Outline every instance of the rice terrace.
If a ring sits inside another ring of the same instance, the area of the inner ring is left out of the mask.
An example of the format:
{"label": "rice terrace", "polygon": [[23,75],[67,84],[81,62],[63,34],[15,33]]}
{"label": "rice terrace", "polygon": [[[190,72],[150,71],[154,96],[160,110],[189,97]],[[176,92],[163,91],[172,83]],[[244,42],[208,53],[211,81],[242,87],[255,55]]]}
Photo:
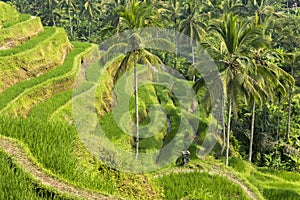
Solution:
{"label": "rice terrace", "polygon": [[23,200],[48,199],[54,200],[89,199],[128,199],[207,200],[231,199],[280,200],[300,200],[300,23],[299,0],[72,0],[0,0],[0,200]]}

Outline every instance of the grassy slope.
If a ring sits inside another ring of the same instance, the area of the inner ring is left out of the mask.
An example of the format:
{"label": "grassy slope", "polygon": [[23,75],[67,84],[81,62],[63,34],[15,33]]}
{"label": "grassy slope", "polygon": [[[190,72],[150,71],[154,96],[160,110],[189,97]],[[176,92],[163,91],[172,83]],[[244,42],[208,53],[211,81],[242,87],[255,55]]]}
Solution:
{"label": "grassy slope", "polygon": [[12,6],[1,1],[0,2],[0,30],[2,26],[2,25],[7,22],[18,21],[18,18],[19,16],[17,12]]}
{"label": "grassy slope", "polygon": [[257,168],[251,164],[245,161],[240,160],[236,158],[231,158],[230,164],[234,170],[238,173],[253,186],[256,187],[265,199],[282,199],[291,200],[300,198],[300,174],[295,173],[268,169],[266,168]]}
{"label": "grassy slope", "polygon": [[[43,167],[48,169],[55,174],[78,186],[121,196],[140,199],[145,198],[151,199],[158,198],[158,193],[155,187],[161,187],[166,199],[182,198],[191,199],[225,199],[229,197],[237,199],[246,199],[245,195],[241,189],[224,178],[216,175],[209,175],[205,173],[175,174],[159,178],[156,186],[140,175],[125,174],[111,169],[104,165],[88,153],[81,144],[73,127],[54,121],[50,123],[46,121],[53,113],[68,104],[66,111],[70,111],[71,90],[59,93],[48,93],[49,99],[32,110],[31,115],[42,119],[20,119],[0,116],[0,134],[15,138],[26,143],[33,154]],[[260,192],[265,199],[297,199],[299,195],[299,177],[286,172],[271,171],[264,169],[257,169],[242,162],[232,163],[234,170],[225,169],[240,176],[253,189]],[[21,198],[20,193],[34,199],[40,197],[36,192],[36,187],[29,175],[24,173],[11,162],[9,157],[0,151],[0,168],[6,172],[1,174],[1,187],[0,198]],[[97,109],[99,116],[103,116],[100,123],[107,128],[107,133],[110,139],[128,148],[132,148],[132,138],[123,138],[122,130],[118,133],[116,126],[112,124],[113,118],[109,112],[112,101],[111,94],[113,73],[107,72],[98,89],[97,98],[101,103]],[[178,124],[178,110],[170,99],[168,89],[147,87],[140,88],[140,112],[146,125],[149,121],[147,110],[158,101],[156,93],[170,118],[172,124]],[[29,58],[23,61],[38,63],[37,67],[46,60],[38,61],[34,57],[47,58],[48,45],[53,43],[40,42],[46,40],[47,35],[42,39],[43,33],[16,48],[0,52],[0,56],[11,61],[18,57]],[[11,101],[26,89],[35,93],[34,87],[55,77],[66,73],[73,66],[67,59],[64,67],[56,68],[43,75],[15,85],[0,94],[0,108],[4,108]],[[153,148],[161,148],[164,130],[157,137],[141,140],[141,152]],[[58,31],[62,33],[54,43],[69,46],[65,39],[63,31]],[[0,26],[10,20],[15,23],[13,18],[17,15],[4,18],[0,15]],[[167,142],[173,139],[178,127],[172,126],[170,135],[166,138]],[[6,67],[6,69],[17,69],[23,62]],[[204,163],[205,167],[210,167],[214,165],[214,163]],[[131,113],[133,113],[133,103],[132,98],[130,103]],[[39,48],[45,48],[38,53],[34,54]],[[58,47],[53,46],[50,50],[55,51]],[[226,186],[226,191],[222,190],[223,186]],[[34,97],[27,96],[27,100]],[[21,105],[27,101],[23,99]],[[61,109],[60,114],[65,111]],[[194,120],[192,115],[190,120]],[[54,82],[50,81],[50,85]]]}
{"label": "grassy slope", "polygon": [[69,52],[71,45],[64,30],[60,28],[56,28],[56,32],[52,36],[37,44],[32,48],[25,51],[19,52],[15,54],[0,57],[0,65],[2,70],[0,72],[0,91],[2,91],[8,87],[22,80],[37,76],[46,71],[54,68],[62,64],[66,55]]}
{"label": "grassy slope", "polygon": [[8,48],[16,46],[22,42],[26,41],[31,37],[38,34],[43,31],[43,27],[40,18],[36,17],[32,17],[27,20],[8,27],[6,28],[0,29],[0,48]]}
{"label": "grassy slope", "polygon": [[58,122],[53,122],[49,123],[35,119],[22,119],[2,117],[0,119],[0,134],[6,136],[14,138],[24,142],[41,165],[43,167],[50,170],[54,174],[67,180],[71,183],[80,187],[100,191],[104,193],[127,197],[146,198],[149,194],[153,199],[157,195],[155,191],[143,176],[138,175],[126,174],[110,169],[96,160],[85,151],[78,139],[75,129]]}
{"label": "grassy slope", "polygon": [[[81,66],[82,60],[92,51],[98,47],[87,43],[74,43],[74,49],[66,58],[64,64],[53,70],[36,78],[44,81],[37,84],[31,85],[34,87],[29,87],[24,91],[18,95],[16,99],[9,103],[9,105],[3,110],[3,112],[21,116],[28,116],[28,111],[36,105],[48,99],[53,95],[63,92],[72,88],[74,84],[74,79],[78,73]],[[61,73],[52,73],[56,71]],[[46,80],[44,76],[49,77]],[[49,74],[56,75],[54,76],[49,75]]]}
{"label": "grassy slope", "polygon": [[158,178],[157,180],[158,184],[162,187],[164,191],[165,199],[201,199],[205,200],[220,199],[249,199],[242,189],[237,185],[232,183],[227,179],[223,177],[216,175],[210,175],[206,173],[192,172],[190,173],[184,173],[172,174]]}
{"label": "grassy slope", "polygon": [[0,167],[1,171],[0,178],[0,199],[8,199],[21,200],[25,198],[35,200],[42,199],[52,200],[67,199],[69,198],[57,194],[49,188],[46,188],[34,181],[30,174],[25,173],[22,168],[15,163],[12,158],[1,150],[0,151]]}

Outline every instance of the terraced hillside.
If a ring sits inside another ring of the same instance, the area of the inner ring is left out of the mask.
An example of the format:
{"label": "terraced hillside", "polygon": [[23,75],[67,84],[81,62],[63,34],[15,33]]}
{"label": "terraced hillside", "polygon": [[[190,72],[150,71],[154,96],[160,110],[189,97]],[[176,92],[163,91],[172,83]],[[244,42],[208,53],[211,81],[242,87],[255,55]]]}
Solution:
{"label": "terraced hillside", "polygon": [[[157,196],[154,188],[145,181],[145,177],[128,175],[114,171],[93,158],[84,148],[78,139],[75,130],[60,122],[47,123],[46,119],[57,113],[71,100],[74,81],[80,71],[81,67],[99,57],[98,45],[76,42],[70,43],[64,30],[60,28],[42,27],[39,18],[28,17],[24,20],[13,20],[12,18],[20,16],[9,5],[6,9],[11,9],[15,15],[11,18],[3,18],[1,32],[7,39],[3,39],[0,55],[1,68],[0,72],[1,88],[0,97],[1,123],[0,134],[22,141],[32,156],[23,154],[32,158],[36,164],[38,169],[66,183],[69,188],[74,188],[73,196],[65,187],[56,187],[55,182],[47,186],[39,183],[40,179],[33,174],[28,174],[27,166],[22,163],[13,165],[22,175],[15,177],[22,179],[19,185],[19,193],[6,187],[7,182],[5,176],[1,176],[1,194],[4,199],[19,199],[24,195],[34,198],[68,199],[75,196],[88,198],[87,192],[97,191],[106,194],[121,196],[145,196],[145,192],[153,196]],[[14,31],[22,28],[33,31],[28,34],[19,31],[27,40],[19,39],[23,37],[9,38],[9,32],[14,35]],[[16,157],[3,145],[1,151],[4,160]],[[3,169],[12,169],[10,162],[3,162]],[[57,124],[57,128],[51,131],[47,128],[53,124]],[[29,119],[17,119],[16,116],[29,117]],[[144,185],[149,188],[146,192],[140,187]],[[139,184],[139,188],[135,188],[133,193],[134,184]],[[37,132],[27,129],[32,126]],[[36,28],[28,26],[28,19],[30,24]],[[81,187],[83,192],[76,188]],[[45,131],[43,136],[42,126]],[[65,119],[65,111],[62,118]],[[20,162],[16,159],[15,164]],[[32,125],[37,122],[37,126]],[[13,126],[19,130],[14,130]],[[18,157],[17,159],[27,159]]]}
{"label": "terraced hillside", "polygon": [[[233,161],[232,168],[224,168],[213,160],[196,161],[192,164],[182,168],[172,165],[152,173],[131,174],[119,171],[100,159],[116,164],[123,164],[118,162],[118,153],[104,149],[100,149],[106,153],[97,157],[91,154],[83,144],[74,125],[74,119],[72,113],[72,98],[81,98],[96,85],[96,102],[95,109],[100,120],[95,123],[102,127],[106,136],[112,143],[120,146],[124,150],[134,153],[135,147],[134,138],[123,131],[132,129],[132,125],[127,124],[127,116],[121,115],[120,122],[123,126],[123,130],[116,124],[112,108],[118,99],[112,94],[117,67],[125,56],[122,55],[110,63],[108,69],[104,71],[99,80],[95,71],[101,71],[102,67],[93,62],[100,57],[98,46],[94,44],[79,42],[70,42],[64,30],[60,28],[50,27],[43,27],[39,18],[17,13],[12,7],[0,1],[0,189],[0,199],[69,199],[274,199],[278,196],[293,192],[290,199],[299,197],[299,180],[293,180],[287,175],[283,177],[267,170],[252,167],[250,171],[239,171]],[[185,132],[192,132],[196,131],[201,142],[207,127],[207,118],[202,116],[200,120],[200,128],[192,131],[193,123],[199,120],[199,116],[182,111],[180,107],[191,108],[190,104],[181,104],[178,102],[188,97],[184,91],[178,91],[176,99],[172,97],[172,91],[162,86],[145,85],[139,88],[141,125],[148,127],[152,132],[159,132],[152,137],[145,138],[140,140],[140,153],[148,153],[159,151],[152,156],[158,161],[166,156],[160,149],[165,146],[176,137],[184,137],[184,134],[176,134],[180,129],[178,122],[183,114],[187,117],[184,122],[186,128]],[[167,74],[161,74],[159,78],[165,85],[173,78]],[[134,98],[129,97],[129,116],[134,114]],[[170,84],[191,85],[186,81],[173,79]],[[166,112],[151,109],[152,104],[160,104]],[[197,146],[193,144],[190,149],[192,153],[192,159],[196,157]],[[275,179],[286,186],[277,192],[281,185],[272,183]],[[165,123],[150,120],[155,119],[166,118]],[[79,78],[84,83],[80,85],[74,80]],[[176,144],[170,152],[178,152]],[[174,154],[171,159],[176,159],[178,155]],[[143,74],[145,70],[141,69],[139,73]],[[265,186],[262,181],[268,181]],[[196,192],[189,193],[190,189]]]}

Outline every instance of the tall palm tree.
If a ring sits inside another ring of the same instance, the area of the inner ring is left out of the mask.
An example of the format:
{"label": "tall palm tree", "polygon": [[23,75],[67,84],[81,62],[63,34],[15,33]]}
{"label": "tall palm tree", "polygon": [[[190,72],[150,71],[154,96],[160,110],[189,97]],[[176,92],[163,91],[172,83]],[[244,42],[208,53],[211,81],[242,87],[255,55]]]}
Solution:
{"label": "tall palm tree", "polygon": [[255,66],[250,56],[251,50],[266,45],[266,41],[261,37],[261,31],[250,23],[250,21],[242,19],[232,13],[230,13],[223,16],[222,20],[216,20],[211,23],[208,30],[217,36],[209,38],[204,44],[215,59],[220,68],[220,72],[224,83],[224,90],[228,103],[227,105],[228,109],[227,114],[228,116],[227,120],[226,163],[226,167],[228,164],[229,148],[230,128],[232,110],[236,112],[238,97],[249,97],[252,95],[259,99],[260,93],[265,93],[264,89],[259,84],[251,75],[253,72]]}
{"label": "tall palm tree", "polygon": [[40,6],[40,8],[37,14],[37,15],[42,17],[43,23],[48,24],[46,25],[56,26],[56,21],[61,17],[59,13],[57,11],[57,7],[58,1],[56,0],[48,0],[46,1],[41,1],[39,2]]}
{"label": "tall palm tree", "polygon": [[[206,24],[202,21],[200,21],[201,17],[199,14],[199,3],[192,1],[190,2],[186,2],[184,5],[184,11],[178,26],[179,31],[184,34],[190,37],[190,40],[189,45],[191,49],[192,57],[192,65],[196,64],[195,63],[195,42],[200,42],[205,32]],[[195,75],[193,75],[193,81],[195,81]]]}
{"label": "tall palm tree", "polygon": [[82,16],[86,16],[88,21],[88,35],[89,39],[91,38],[91,34],[92,22],[95,13],[99,13],[100,14],[99,4],[94,0],[86,0],[82,2],[84,4],[82,5],[81,6],[80,15]]}
{"label": "tall palm tree", "polygon": [[69,22],[70,34],[71,38],[73,38],[73,26],[72,19],[73,17],[71,15],[72,10],[74,12],[76,8],[76,4],[75,0],[64,0],[59,3],[60,9],[61,9],[65,8],[68,15]]}
{"label": "tall palm tree", "polygon": [[263,89],[265,93],[260,93],[258,98],[254,96],[251,97],[252,99],[250,104],[252,104],[252,116],[251,125],[249,151],[249,155],[248,159],[251,163],[252,157],[252,150],[254,133],[255,125],[255,109],[257,104],[261,106],[266,100],[273,101],[276,96],[275,94],[278,93],[283,96],[286,94],[287,89],[287,85],[292,86],[294,83],[293,78],[276,64],[278,62],[282,62],[282,54],[278,51],[266,48],[262,48],[255,51],[254,50],[253,57],[255,67],[254,73],[251,75]]}
{"label": "tall palm tree", "polygon": [[[127,53],[121,63],[117,70],[115,79],[118,79],[119,75],[127,71],[133,67],[134,71],[134,84],[135,106],[135,139],[136,147],[135,156],[137,160],[139,153],[139,130],[138,93],[138,85],[137,64],[155,64],[162,63],[159,57],[153,54],[149,51],[147,49],[143,48],[143,44],[141,43],[140,36],[137,30],[141,28],[157,26],[156,25],[157,14],[145,3],[132,0],[128,8],[120,12],[120,31],[128,30],[132,30],[132,34],[130,35],[130,39],[129,44],[124,44],[125,46],[128,45],[130,49],[134,49],[132,51]],[[123,45],[116,43],[115,47],[110,48],[118,48]]]}
{"label": "tall palm tree", "polygon": [[[295,52],[298,52],[298,49],[300,46],[300,39],[299,35],[300,31],[300,26],[298,22],[298,17],[291,15],[287,19],[282,18],[275,21],[272,25],[271,33],[275,36],[273,37],[274,45],[274,46],[283,49],[285,56],[285,63],[281,66],[287,68],[286,71],[288,71],[292,74],[293,74],[294,66],[298,61],[299,63],[299,57],[298,53],[294,54]],[[288,115],[288,119],[286,133],[286,140],[288,140],[290,133],[290,128],[291,106],[291,102],[293,94],[292,87],[289,90],[289,98]]]}
{"label": "tall palm tree", "polygon": [[[300,56],[299,52],[294,52],[296,53],[286,53],[285,56],[289,61],[290,69],[290,74],[293,78],[294,76],[294,68],[298,63],[299,65],[300,60]],[[288,112],[288,118],[286,132],[286,141],[288,141],[290,136],[290,132],[291,116],[292,101],[293,95],[293,85],[290,85],[289,89]]]}

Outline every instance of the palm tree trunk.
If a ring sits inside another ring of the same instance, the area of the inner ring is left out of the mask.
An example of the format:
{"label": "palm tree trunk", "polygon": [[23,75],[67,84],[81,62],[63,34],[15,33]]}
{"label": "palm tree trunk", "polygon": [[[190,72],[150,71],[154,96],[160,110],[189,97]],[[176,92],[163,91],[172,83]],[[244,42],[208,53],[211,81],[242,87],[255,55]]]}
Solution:
{"label": "palm tree trunk", "polygon": [[225,99],[223,96],[222,101],[222,105],[223,103],[221,112],[222,118],[222,124],[223,140],[222,147],[220,155],[222,156],[224,152],[226,144],[226,133],[225,118]]}
{"label": "palm tree trunk", "polygon": [[52,0],[50,0],[49,3],[49,9],[51,13],[51,17],[53,25],[54,26],[56,26],[54,15],[53,11],[54,13],[54,11],[52,7],[53,7],[52,4]]}
{"label": "palm tree trunk", "polygon": [[231,115],[232,101],[231,97],[229,98],[228,107],[228,117],[227,132],[227,136],[226,151],[226,158],[225,165],[228,166],[229,150],[229,146],[230,130]]}
{"label": "palm tree trunk", "polygon": [[192,45],[192,65],[196,64],[195,63],[195,50],[193,44]]}
{"label": "palm tree trunk", "polygon": [[[195,49],[193,43],[192,46],[192,64],[194,68],[195,60]],[[193,72],[193,74],[192,81],[195,82],[196,76]]]}
{"label": "palm tree trunk", "polygon": [[248,160],[251,162],[252,158],[252,153],[253,149],[252,151],[253,143],[253,139],[255,124],[255,106],[256,106],[255,102],[253,102],[252,113],[251,129],[250,137],[249,152],[249,156]]}
{"label": "palm tree trunk", "polygon": [[91,16],[89,16],[88,23],[88,30],[89,42],[91,38]]}
{"label": "palm tree trunk", "polygon": [[276,137],[276,141],[279,141],[280,129],[279,125],[280,127],[280,97],[278,97],[278,102],[277,117],[277,122],[276,135],[277,133]]}
{"label": "palm tree trunk", "polygon": [[73,28],[72,23],[71,12],[70,7],[70,3],[69,1],[68,10],[69,21],[70,31],[70,35],[73,40]]}
{"label": "palm tree trunk", "polygon": [[[290,86],[289,90],[289,94],[288,109],[288,115],[287,130],[286,137],[286,141],[288,141],[290,136],[290,132],[291,116],[291,107],[293,95],[293,88],[294,87]],[[291,68],[291,74],[293,77],[293,65]]]}
{"label": "palm tree trunk", "polygon": [[136,152],[135,157],[137,160],[139,153],[139,121],[138,104],[138,80],[137,73],[136,62],[137,64],[136,55],[136,50],[134,50],[134,83],[135,81],[134,85],[135,101],[135,109],[136,125],[135,131],[136,133]]}

